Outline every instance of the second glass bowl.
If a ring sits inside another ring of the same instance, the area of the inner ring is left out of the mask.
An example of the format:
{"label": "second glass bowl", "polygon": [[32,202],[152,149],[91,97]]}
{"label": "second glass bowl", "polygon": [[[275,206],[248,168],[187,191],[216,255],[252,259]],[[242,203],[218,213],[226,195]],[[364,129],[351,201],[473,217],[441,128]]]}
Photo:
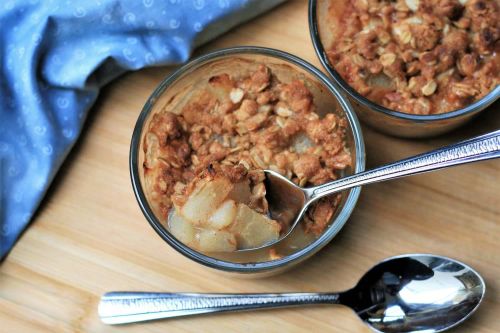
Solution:
{"label": "second glass bowl", "polygon": [[375,103],[361,95],[348,84],[334,68],[327,58],[326,50],[333,41],[326,26],[328,7],[332,0],[309,0],[309,24],[311,37],[316,53],[325,69],[348,97],[361,120],[367,124],[383,132],[396,136],[414,138],[435,136],[452,130],[464,124],[500,98],[500,85],[483,98],[461,109],[446,113],[427,115],[417,115],[404,113],[392,110]]}

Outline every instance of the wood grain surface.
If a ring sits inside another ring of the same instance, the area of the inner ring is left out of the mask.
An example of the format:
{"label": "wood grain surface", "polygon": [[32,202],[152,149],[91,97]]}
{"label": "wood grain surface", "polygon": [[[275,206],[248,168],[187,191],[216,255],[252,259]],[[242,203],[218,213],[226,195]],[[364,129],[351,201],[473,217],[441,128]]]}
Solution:
{"label": "wood grain surface", "polygon": [[[471,265],[483,275],[488,285],[486,299],[475,315],[453,333],[500,333],[500,161],[488,161],[366,187],[352,216],[342,231],[330,244],[308,261],[282,275],[263,279],[240,279],[223,275],[190,261],[165,244],[145,220],[135,200],[129,179],[128,160],[129,144],[134,124],[145,101],[155,87],[174,68],[162,67],[127,74],[109,85],[100,96],[87,121],[81,137],[63,166],[30,227],[0,267],[0,332],[304,332],[370,332],[351,310],[342,307],[326,306],[202,316],[115,327],[103,325],[97,317],[97,304],[101,293],[114,290],[229,292],[330,291],[349,289],[368,268],[381,259],[398,254],[421,252],[450,256]],[[309,37],[306,1],[291,1],[260,17],[243,25],[199,50],[198,55],[217,48],[241,45],[259,45],[281,49],[295,54],[320,67]],[[364,127],[368,168],[500,128],[498,103],[465,127],[435,139],[407,140],[389,137]]]}

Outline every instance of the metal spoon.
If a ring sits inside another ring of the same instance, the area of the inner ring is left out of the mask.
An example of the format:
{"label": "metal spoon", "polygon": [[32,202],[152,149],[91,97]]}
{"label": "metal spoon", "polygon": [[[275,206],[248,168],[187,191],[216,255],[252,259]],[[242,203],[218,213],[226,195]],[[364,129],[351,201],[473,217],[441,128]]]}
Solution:
{"label": "metal spoon", "polygon": [[309,188],[301,188],[283,176],[271,170],[264,170],[266,177],[266,198],[268,202],[271,217],[284,222],[291,227],[275,241],[267,243],[260,247],[240,249],[237,251],[251,251],[271,246],[282,240],[291,234],[294,228],[298,225],[310,204],[325,196],[359,186],[421,173],[467,163],[500,157],[500,129],[493,132],[430,152],[396,162],[321,185]]}
{"label": "metal spoon", "polygon": [[98,310],[101,320],[108,324],[120,324],[207,313],[293,306],[315,304],[341,304],[352,308],[363,321],[377,332],[441,332],[459,324],[467,318],[477,309],[485,294],[485,284],[481,276],[471,268],[462,263],[445,257],[422,254],[414,254],[389,258],[375,266],[365,274],[354,288],[340,293],[293,293],[271,294],[217,294],[171,293],[114,292],[105,294],[101,299]]}

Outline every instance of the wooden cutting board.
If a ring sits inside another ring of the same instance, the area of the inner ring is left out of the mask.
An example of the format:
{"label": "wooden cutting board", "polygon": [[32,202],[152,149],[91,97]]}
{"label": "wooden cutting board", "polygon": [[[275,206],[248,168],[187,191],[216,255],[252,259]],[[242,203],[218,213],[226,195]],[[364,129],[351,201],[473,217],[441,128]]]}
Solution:
{"label": "wooden cutting board", "polygon": [[[453,332],[500,333],[500,161],[489,161],[375,185],[364,188],[355,212],[340,234],[327,246],[307,262],[288,272],[274,277],[256,280],[228,277],[189,261],[165,244],[145,220],[135,200],[129,179],[128,162],[129,144],[134,124],[145,101],[155,87],[174,68],[162,67],[126,74],[104,89],[91,113],[81,137],[59,173],[32,224],[0,267],[0,332],[299,332],[306,331],[350,333],[370,332],[349,309],[341,307],[312,307],[195,317],[116,327],[103,325],[97,317],[97,304],[101,293],[114,290],[229,292],[330,291],[345,289],[353,285],[366,270],[381,259],[398,254],[419,252],[440,254],[462,260],[482,273],[488,285],[486,299],[476,314]],[[267,14],[236,29],[197,51],[201,53],[218,48],[240,45],[259,45],[281,49],[295,54],[320,67],[309,37],[306,1],[291,1]],[[369,168],[500,128],[499,103],[462,129],[432,140],[406,140],[385,136],[364,127]]]}

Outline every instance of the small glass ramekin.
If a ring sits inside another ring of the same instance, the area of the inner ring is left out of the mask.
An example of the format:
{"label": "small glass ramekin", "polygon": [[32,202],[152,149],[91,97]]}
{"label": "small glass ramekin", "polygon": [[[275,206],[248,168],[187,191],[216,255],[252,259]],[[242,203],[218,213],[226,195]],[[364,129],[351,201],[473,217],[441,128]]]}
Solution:
{"label": "small glass ramekin", "polygon": [[363,122],[385,133],[401,137],[415,138],[435,136],[452,130],[464,124],[500,98],[500,86],[498,86],[481,99],[461,109],[446,113],[429,115],[417,115],[404,113],[392,110],[375,103],[360,94],[349,85],[340,75],[329,62],[324,45],[322,41],[326,38],[322,31],[321,18],[318,18],[321,9],[325,11],[330,0],[309,0],[309,25],[312,42],[318,57],[323,66],[333,79],[342,89],[354,106],[357,114]]}
{"label": "small glass ramekin", "polygon": [[237,273],[252,273],[255,277],[275,274],[291,267],[309,257],[326,245],[340,230],[346,222],[354,208],[360,193],[360,187],[343,192],[341,203],[329,226],[324,233],[303,248],[278,259],[270,261],[256,261],[248,257],[239,257],[239,253],[233,253],[233,259],[228,259],[206,255],[187,246],[175,238],[164,225],[166,221],[161,221],[154,213],[148,201],[148,195],[144,189],[143,165],[144,157],[142,146],[146,130],[153,115],[176,101],[181,101],[199,82],[205,82],[213,75],[248,69],[264,62],[283,83],[297,77],[304,80],[312,92],[318,113],[335,112],[346,118],[349,125],[346,141],[353,158],[353,166],[345,174],[363,172],[365,165],[365,149],[359,122],[350,104],[346,99],[321,71],[305,61],[288,53],[268,48],[254,47],[236,47],[216,51],[202,56],[191,61],[174,72],[162,81],[147,101],[139,116],[132,136],[129,162],[133,188],[140,207],[146,218],[158,234],[173,248],[195,262],[223,271]]}

